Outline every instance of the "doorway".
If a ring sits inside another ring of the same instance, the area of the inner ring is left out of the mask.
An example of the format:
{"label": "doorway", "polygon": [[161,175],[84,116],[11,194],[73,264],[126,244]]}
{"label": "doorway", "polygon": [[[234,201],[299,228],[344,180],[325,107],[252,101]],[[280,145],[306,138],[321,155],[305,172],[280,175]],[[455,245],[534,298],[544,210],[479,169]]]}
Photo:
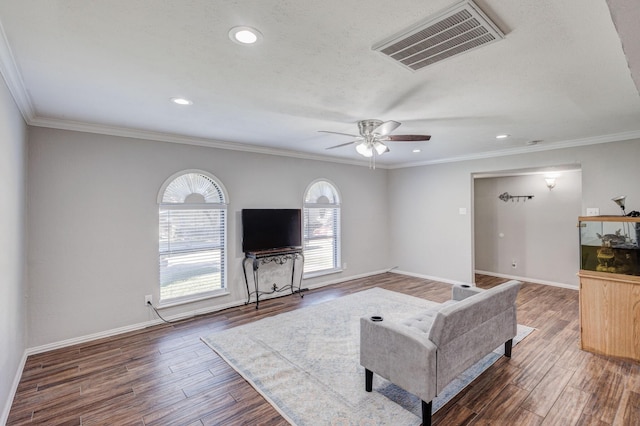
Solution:
{"label": "doorway", "polygon": [[[578,286],[577,272],[579,268],[579,249],[578,232],[576,228],[577,219],[581,212],[581,170],[574,165],[549,169],[512,171],[488,174],[474,174],[473,188],[474,266],[475,273],[574,288]],[[555,179],[555,186],[544,180],[551,176]]]}

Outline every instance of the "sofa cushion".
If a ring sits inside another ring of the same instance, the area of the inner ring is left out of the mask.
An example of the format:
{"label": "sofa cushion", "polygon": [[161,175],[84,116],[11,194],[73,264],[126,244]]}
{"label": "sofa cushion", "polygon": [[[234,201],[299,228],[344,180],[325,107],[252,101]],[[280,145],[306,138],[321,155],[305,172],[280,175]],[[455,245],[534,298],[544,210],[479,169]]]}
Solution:
{"label": "sofa cushion", "polygon": [[433,321],[440,309],[451,304],[458,303],[452,299],[430,309],[426,309],[419,314],[405,320],[400,323],[404,325],[415,331],[423,333],[429,336],[430,331]]}

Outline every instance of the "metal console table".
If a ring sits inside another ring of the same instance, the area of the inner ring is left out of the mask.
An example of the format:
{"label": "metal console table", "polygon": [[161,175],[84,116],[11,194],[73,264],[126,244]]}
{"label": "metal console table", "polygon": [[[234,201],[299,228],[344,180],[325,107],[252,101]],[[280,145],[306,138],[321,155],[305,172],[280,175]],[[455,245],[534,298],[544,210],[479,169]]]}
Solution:
{"label": "metal console table", "polygon": [[[255,294],[256,300],[256,309],[258,309],[260,295],[278,293],[290,289],[292,294],[296,293],[300,294],[300,297],[304,297],[301,287],[302,273],[296,286],[295,282],[296,268],[296,260],[300,259],[304,265],[304,257],[301,249],[294,248],[285,249],[256,252],[247,252],[243,261],[243,269],[248,298],[245,304],[249,304],[251,300],[251,296]],[[291,284],[279,287],[274,283],[271,288],[271,291],[265,291],[259,290],[259,274],[260,266],[271,263],[282,265],[286,264],[290,260],[292,263]],[[255,291],[250,291],[247,270],[248,263],[251,263]]]}

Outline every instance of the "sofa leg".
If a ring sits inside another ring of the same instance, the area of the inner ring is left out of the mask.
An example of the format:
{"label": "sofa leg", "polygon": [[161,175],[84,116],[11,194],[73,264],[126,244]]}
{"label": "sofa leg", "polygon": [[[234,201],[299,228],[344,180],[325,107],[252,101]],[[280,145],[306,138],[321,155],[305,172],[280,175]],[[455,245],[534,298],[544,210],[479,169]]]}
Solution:
{"label": "sofa leg", "polygon": [[365,389],[367,392],[371,392],[372,390],[373,373],[371,370],[367,369],[365,369]]}
{"label": "sofa leg", "polygon": [[423,421],[422,425],[425,426],[431,426],[432,403],[432,401],[428,402],[428,403],[423,400],[422,401],[422,421]]}
{"label": "sofa leg", "polygon": [[505,356],[507,357],[511,357],[512,347],[513,341],[514,340],[510,339],[509,340],[505,342]]}

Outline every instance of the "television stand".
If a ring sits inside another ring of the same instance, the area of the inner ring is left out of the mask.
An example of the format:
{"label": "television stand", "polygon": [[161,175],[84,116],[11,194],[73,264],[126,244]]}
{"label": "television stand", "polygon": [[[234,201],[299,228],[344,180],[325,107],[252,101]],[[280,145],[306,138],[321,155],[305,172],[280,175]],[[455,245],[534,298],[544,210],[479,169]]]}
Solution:
{"label": "television stand", "polygon": [[[301,248],[285,248],[287,249],[270,250],[255,252],[246,252],[243,262],[243,269],[247,293],[247,301],[245,305],[250,303],[252,295],[255,295],[256,303],[256,309],[258,309],[260,296],[277,293],[290,289],[292,294],[297,293],[304,297],[301,287],[302,273],[296,287],[295,279],[296,267],[296,262],[299,258],[304,265],[304,257]],[[274,283],[270,291],[259,290],[259,273],[261,265],[273,263],[280,266],[285,265],[288,261],[292,262],[291,280],[290,284],[279,287]],[[255,291],[250,291],[247,270],[248,263],[251,263]]]}

